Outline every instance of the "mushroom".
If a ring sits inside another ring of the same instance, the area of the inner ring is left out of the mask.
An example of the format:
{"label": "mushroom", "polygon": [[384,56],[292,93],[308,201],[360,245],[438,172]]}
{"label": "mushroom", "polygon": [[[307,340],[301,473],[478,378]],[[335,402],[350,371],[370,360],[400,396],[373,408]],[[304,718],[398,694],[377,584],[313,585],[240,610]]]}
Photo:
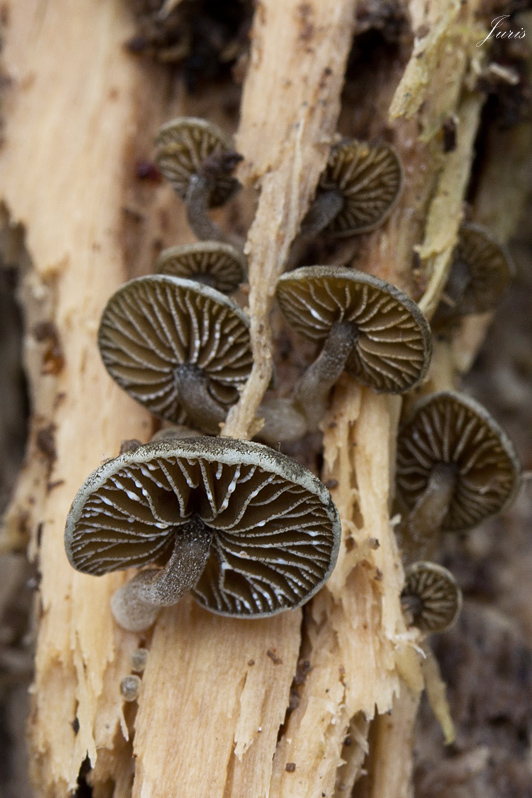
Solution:
{"label": "mushroom", "polygon": [[417,404],[411,417],[399,432],[397,447],[397,484],[398,498],[409,512],[403,529],[404,545],[407,552],[420,556],[430,555],[434,548],[439,532],[468,530],[484,519],[499,512],[510,503],[515,496],[520,483],[520,465],[512,443],[505,433],[482,405],[468,397],[450,391],[430,395]]}
{"label": "mushroom", "polygon": [[411,389],[422,380],[428,367],[431,350],[431,337],[428,323],[416,304],[396,287],[373,276],[351,269],[323,266],[301,267],[282,275],[277,284],[277,297],[280,307],[291,326],[304,337],[324,343],[320,355],[300,379],[294,391],[294,404],[302,408],[307,419],[309,431],[316,431],[325,411],[328,394],[344,369],[360,383],[378,392],[401,393]]}
{"label": "mushroom", "polygon": [[112,378],[134,398],[156,415],[178,424],[187,422],[206,432],[216,434],[230,407],[238,400],[239,390],[249,375],[252,364],[248,317],[234,302],[212,288],[187,280],[164,275],[153,275],[134,279],[125,284],[110,298],[103,312],[98,335],[98,342],[103,362]]}
{"label": "mushroom", "polygon": [[372,144],[354,139],[345,139],[332,148],[326,169],[320,179],[316,197],[301,225],[301,231],[304,236],[314,235],[324,230],[327,235],[337,238],[368,232],[381,224],[392,210],[401,192],[403,176],[400,160],[394,148],[387,144]]}
{"label": "mushroom", "polygon": [[433,320],[434,325],[440,326],[465,315],[493,310],[515,272],[513,261],[505,248],[495,240],[488,230],[476,224],[465,224],[460,227],[458,243],[454,252],[449,276],[442,298],[436,310]]}
{"label": "mushroom", "polygon": [[209,217],[208,208],[221,206],[233,196],[240,187],[239,182],[231,175],[242,156],[234,151],[230,138],[217,126],[205,120],[191,117],[181,117],[167,123],[161,127],[156,138],[157,155],[156,162],[163,175],[168,179],[175,191],[186,203],[188,220],[191,228],[200,240],[226,240],[226,236]]}
{"label": "mushroom", "polygon": [[237,249],[229,244],[213,241],[207,241],[194,244],[176,246],[162,251],[155,263],[155,270],[159,273],[193,280],[209,286],[225,294],[229,294],[235,291],[245,278],[246,270],[246,258]]}
{"label": "mushroom", "polygon": [[405,584],[401,594],[401,603],[404,611],[411,619],[412,624],[425,633],[440,633],[446,631],[452,627],[458,618],[462,604],[462,594],[451,572],[441,566],[431,562],[416,562],[407,568],[405,572]]}
{"label": "mushroom", "polygon": [[149,650],[143,647],[138,647],[131,655],[131,667],[133,671],[141,672],[145,669],[147,662],[149,654]]}
{"label": "mushroom", "polygon": [[120,691],[122,696],[125,701],[130,702],[136,701],[140,693],[141,679],[136,675],[130,674],[122,679],[120,685]]}
{"label": "mushroom", "polygon": [[310,471],[281,453],[257,443],[219,438],[199,437],[194,439],[150,442],[133,452],[106,462],[90,475],[75,497],[67,519],[65,535],[66,554],[73,568],[93,576],[154,563],[159,567],[144,569],[115,593],[110,604],[118,624],[131,631],[146,630],[154,622],[161,607],[176,604],[188,589],[202,606],[218,614],[242,617],[265,617],[303,604],[322,586],[333,570],[339,549],[340,525],[338,514],[327,489]]}

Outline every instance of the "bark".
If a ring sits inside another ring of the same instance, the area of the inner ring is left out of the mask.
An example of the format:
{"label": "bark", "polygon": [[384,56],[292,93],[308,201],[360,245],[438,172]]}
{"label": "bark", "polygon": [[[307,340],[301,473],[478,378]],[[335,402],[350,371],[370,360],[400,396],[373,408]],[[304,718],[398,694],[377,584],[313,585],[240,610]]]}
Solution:
{"label": "bark", "polygon": [[[23,290],[27,329],[26,364],[31,379],[33,414],[27,461],[6,519],[2,540],[6,550],[22,543],[31,529],[31,550],[42,575],[38,599],[39,630],[30,732],[35,790],[42,797],[73,792],[83,765],[97,798],[157,798],[170,795],[304,798],[350,794],[369,750],[370,796],[411,794],[411,728],[423,681],[416,636],[406,631],[398,602],[403,573],[390,519],[395,438],[401,400],[375,395],[342,377],[324,425],[325,474],[342,517],[343,541],[338,565],[329,583],[304,612],[296,611],[252,622],[211,616],[188,599],[162,613],[151,635],[138,636],[118,629],[109,612],[110,595],[126,580],[122,573],[97,579],[73,572],[63,551],[63,528],[71,499],[86,476],[103,458],[117,455],[121,439],[147,439],[153,429],[150,417],[110,382],[96,351],[96,329],[106,299],[126,278],[151,271],[156,248],[190,238],[183,210],[167,186],[148,187],[135,179],[135,161],[152,153],[151,140],[159,124],[178,114],[205,115],[229,129],[232,123],[217,104],[214,90],[193,101],[184,96],[162,67],[139,65],[121,46],[131,32],[128,10],[117,2],[50,0],[23,0],[12,7],[4,58],[11,81],[5,100],[5,140],[0,159],[4,180],[4,227],[23,224],[28,265]],[[266,0],[257,5],[236,147],[245,156],[239,178],[261,192],[248,240],[253,371],[239,402],[229,416],[223,434],[248,439],[260,425],[256,413],[271,376],[272,348],[269,317],[276,281],[285,267],[291,245],[310,202],[337,128],[344,71],[351,40],[356,0]],[[404,0],[416,41],[410,59],[376,71],[370,99],[353,110],[354,124],[367,113],[369,133],[390,135],[403,160],[407,179],[403,197],[384,227],[360,241],[356,263],[413,294],[430,314],[443,287],[460,220],[483,98],[472,91],[471,69],[487,53],[474,47],[482,33],[474,18],[478,2]],[[138,643],[150,646],[137,708],[124,703],[119,687]],[[440,124],[454,114],[458,120],[457,148],[443,154]],[[38,444],[40,431],[48,428],[54,445],[46,451]],[[49,335],[35,337],[35,325],[45,321]],[[418,251],[419,269],[412,273],[412,247]],[[379,717],[369,737],[369,720]],[[367,88],[367,75],[356,85]]]}

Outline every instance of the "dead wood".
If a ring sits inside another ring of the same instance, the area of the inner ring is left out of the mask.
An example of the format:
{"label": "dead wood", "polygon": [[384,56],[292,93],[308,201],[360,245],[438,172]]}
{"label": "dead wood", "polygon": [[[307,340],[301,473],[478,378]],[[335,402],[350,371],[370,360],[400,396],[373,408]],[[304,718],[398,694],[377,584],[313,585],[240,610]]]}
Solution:
{"label": "dead wood", "polygon": [[[82,768],[96,798],[161,798],[178,791],[181,796],[297,796],[350,794],[369,749],[370,796],[411,794],[412,727],[423,678],[416,638],[405,629],[399,602],[403,571],[390,520],[395,438],[401,401],[373,394],[344,377],[335,391],[331,410],[323,423],[325,472],[342,517],[343,541],[339,564],[329,583],[304,612],[298,611],[251,623],[211,616],[188,600],[163,613],[152,634],[142,641],[151,648],[136,711],[122,701],[119,686],[140,639],[117,628],[109,613],[109,597],[125,576],[85,577],[71,570],[63,551],[63,526],[70,502],[83,479],[104,458],[117,454],[122,439],[147,439],[153,430],[149,416],[111,384],[98,358],[95,337],[99,316],[108,296],[129,276],[148,272],[160,246],[191,238],[182,211],[167,186],[140,184],[134,165],[151,153],[151,139],[159,123],[177,114],[204,114],[230,129],[234,119],[217,104],[215,90],[189,100],[161,66],[140,65],[121,47],[133,31],[127,9],[118,2],[77,2],[75,14],[67,0],[26,0],[13,7],[4,58],[11,80],[5,102],[5,140],[0,159],[4,180],[4,227],[23,225],[28,266],[23,289],[27,328],[26,363],[31,382],[33,413],[27,461],[5,523],[3,546],[21,545],[26,528],[32,530],[31,550],[42,575],[39,596],[39,630],[30,732],[34,782],[38,796],[54,796],[75,791]],[[351,90],[364,97],[347,124],[340,115],[342,86],[354,25],[356,0],[299,3],[267,0],[257,4],[236,145],[244,156],[240,179],[261,191],[247,243],[250,265],[249,303],[254,359],[252,376],[227,421],[224,434],[247,439],[259,427],[256,412],[271,376],[272,340],[269,317],[276,281],[283,269],[340,122],[355,129],[366,114],[368,135],[392,139],[405,164],[406,188],[387,225],[360,241],[353,264],[399,285],[432,313],[444,284],[460,221],[484,96],[475,90],[476,76],[487,53],[475,47],[483,31],[476,18],[478,4],[413,0],[396,4],[413,37],[413,49],[403,42],[399,57],[381,62],[370,90],[363,70],[353,78]],[[447,351],[436,360],[430,384],[443,386],[454,379],[456,363]],[[442,124],[455,118],[458,145],[447,153],[442,145]]]}

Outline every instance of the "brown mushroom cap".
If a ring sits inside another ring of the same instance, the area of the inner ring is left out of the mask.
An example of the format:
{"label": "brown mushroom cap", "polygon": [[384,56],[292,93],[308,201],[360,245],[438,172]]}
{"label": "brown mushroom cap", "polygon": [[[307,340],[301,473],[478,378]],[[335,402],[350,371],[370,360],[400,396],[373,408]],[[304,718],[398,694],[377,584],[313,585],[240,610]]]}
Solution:
{"label": "brown mushroom cap", "polygon": [[245,279],[246,267],[246,257],[230,244],[214,241],[207,241],[193,244],[176,246],[162,251],[156,260],[155,267],[157,273],[199,281],[225,294],[233,293]]}
{"label": "brown mushroom cap", "polygon": [[[190,406],[185,412],[179,390],[179,375],[185,370],[187,379],[198,378],[198,387],[202,383],[206,399],[225,412],[239,399],[239,389],[249,376],[252,360],[247,315],[233,302],[218,291],[191,281],[163,275],[136,278],[126,283],[109,300],[102,316],[98,337],[98,342],[103,362],[113,379],[134,398],[155,414],[175,423],[184,423],[191,418]],[[219,430],[209,423],[204,427],[195,415],[192,420],[207,432]]]}
{"label": "brown mushroom cap", "polygon": [[397,454],[397,487],[399,496],[408,508],[413,508],[424,493],[434,470],[448,465],[454,477],[454,487],[449,505],[441,526],[442,531],[458,531],[472,528],[484,519],[499,512],[513,500],[520,484],[520,465],[512,442],[482,405],[468,397],[449,391],[431,395],[417,404],[411,417],[399,432]]}
{"label": "brown mushroom cap", "polygon": [[277,299],[284,314],[291,326],[304,337],[320,342],[325,341],[335,324],[351,323],[356,329],[357,340],[347,360],[346,371],[359,382],[379,392],[401,393],[411,389],[424,377],[430,361],[431,337],[429,325],[419,308],[409,297],[392,285],[373,276],[351,269],[322,266],[300,268],[282,275],[277,284]]}
{"label": "brown mushroom cap", "polygon": [[442,300],[438,306],[434,319],[436,324],[470,314],[486,312],[495,308],[499,299],[507,287],[515,271],[515,267],[508,251],[497,241],[486,228],[475,224],[463,224],[460,229],[458,243],[453,254],[453,259],[449,276]]}
{"label": "brown mushroom cap", "polygon": [[198,603],[222,615],[267,616],[304,603],[318,590],[332,572],[339,550],[340,526],[338,514],[327,489],[311,472],[286,456],[261,444],[229,439],[203,438],[151,443],[105,463],[90,475],[74,499],[66,524],[65,539],[66,553],[73,568],[96,576],[117,570],[138,567],[168,558],[175,537],[193,521],[213,533],[206,567],[192,592]]}
{"label": "brown mushroom cap", "polygon": [[451,572],[441,566],[431,562],[417,562],[407,568],[405,574],[405,585],[401,594],[401,602],[407,611],[411,614],[414,626],[427,633],[440,633],[446,631],[452,627],[458,618],[462,604],[462,594]]}
{"label": "brown mushroom cap", "polygon": [[205,173],[211,162],[215,168],[211,171],[215,176],[209,194],[209,207],[216,207],[224,204],[240,187],[239,181],[230,175],[231,168],[222,168],[224,159],[229,159],[234,167],[240,158],[234,151],[231,139],[217,126],[200,118],[181,117],[164,124],[160,129],[155,141],[157,149],[156,162],[163,175],[171,184],[177,194],[185,201],[191,176]]}
{"label": "brown mushroom cap", "polygon": [[327,234],[334,237],[344,237],[372,230],[384,221],[394,206],[401,192],[403,179],[401,163],[395,149],[387,144],[372,144],[354,139],[349,139],[341,142],[332,148],[326,169],[320,179],[317,194],[331,190],[340,192],[343,198],[343,207],[324,230]]}

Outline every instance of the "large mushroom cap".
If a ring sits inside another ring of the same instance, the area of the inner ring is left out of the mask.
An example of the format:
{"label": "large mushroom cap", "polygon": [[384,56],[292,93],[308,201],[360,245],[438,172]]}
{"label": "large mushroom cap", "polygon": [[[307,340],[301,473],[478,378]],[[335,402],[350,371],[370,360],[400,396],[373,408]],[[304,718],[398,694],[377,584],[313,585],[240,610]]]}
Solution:
{"label": "large mushroom cap", "polygon": [[401,601],[406,610],[410,613],[414,625],[424,632],[433,633],[440,633],[446,631],[452,627],[458,618],[462,604],[462,594],[452,574],[448,569],[431,562],[417,562],[408,567],[405,573],[405,585],[401,594]]}
{"label": "large mushroom cap", "polygon": [[514,498],[520,483],[520,465],[512,442],[482,405],[470,398],[453,392],[441,392],[430,396],[418,403],[409,421],[401,428],[398,438],[397,461],[397,486],[399,496],[409,508],[413,508],[426,489],[433,469],[446,465],[451,468],[455,477],[454,491],[441,527],[443,531],[458,531],[472,528],[485,518],[498,513]]}
{"label": "large mushroom cap", "polygon": [[192,377],[195,372],[204,382],[207,393],[218,405],[229,409],[239,398],[238,387],[243,385],[250,373],[252,360],[247,316],[233,301],[214,289],[191,281],[164,275],[135,278],[124,285],[108,300],[99,328],[98,341],[103,362],[113,379],[133,397],[155,414],[175,423],[184,423],[187,418],[180,399],[176,376],[180,367],[187,366]]}
{"label": "large mushroom cap", "polygon": [[340,536],[340,524],[337,511],[325,486],[305,468],[289,458],[261,444],[226,439],[202,438],[150,443],[105,463],[90,475],[75,498],[66,523],[65,544],[69,561],[77,571],[97,575],[163,560],[171,548],[174,536],[193,519],[199,519],[213,535],[207,565],[193,592],[196,601],[214,612],[226,615],[265,616],[298,606],[309,599],[330,575],[337,558]]}
{"label": "large mushroom cap", "polygon": [[495,308],[499,299],[507,287],[515,271],[514,265],[509,253],[491,234],[486,228],[475,224],[464,224],[460,227],[458,242],[453,254],[453,259],[449,276],[442,300],[438,306],[434,319],[437,324],[469,314],[486,312]]}
{"label": "large mushroom cap", "polygon": [[[200,118],[181,117],[162,125],[156,139],[157,154],[156,161],[165,178],[169,180],[178,196],[185,200],[187,195],[191,175],[205,174],[211,162],[213,167],[210,171],[215,177],[209,196],[209,207],[216,207],[224,204],[240,187],[239,182],[230,173],[240,158],[234,151],[231,139],[216,125]],[[224,169],[224,159],[229,159]]]}
{"label": "large mushroom cap", "polygon": [[422,379],[428,367],[431,350],[431,338],[429,325],[419,308],[409,297],[390,284],[373,276],[351,269],[322,266],[300,268],[282,275],[277,284],[277,296],[280,306],[290,325],[304,337],[321,342],[327,338],[334,324],[348,322],[356,326],[358,338],[346,365],[346,371],[361,383],[380,392],[401,393],[410,389]]}
{"label": "large mushroom cap", "polygon": [[370,231],[383,222],[394,206],[400,194],[402,186],[402,167],[396,151],[388,144],[371,144],[353,139],[347,139],[332,148],[326,169],[320,180],[318,191],[339,190],[344,200],[342,208],[326,228],[325,232],[334,237],[343,237]]}
{"label": "large mushroom cap", "polygon": [[212,287],[225,294],[229,294],[236,290],[245,278],[246,266],[246,257],[230,244],[214,241],[207,241],[193,244],[175,246],[161,252],[156,261],[155,268],[158,273],[199,281]]}

